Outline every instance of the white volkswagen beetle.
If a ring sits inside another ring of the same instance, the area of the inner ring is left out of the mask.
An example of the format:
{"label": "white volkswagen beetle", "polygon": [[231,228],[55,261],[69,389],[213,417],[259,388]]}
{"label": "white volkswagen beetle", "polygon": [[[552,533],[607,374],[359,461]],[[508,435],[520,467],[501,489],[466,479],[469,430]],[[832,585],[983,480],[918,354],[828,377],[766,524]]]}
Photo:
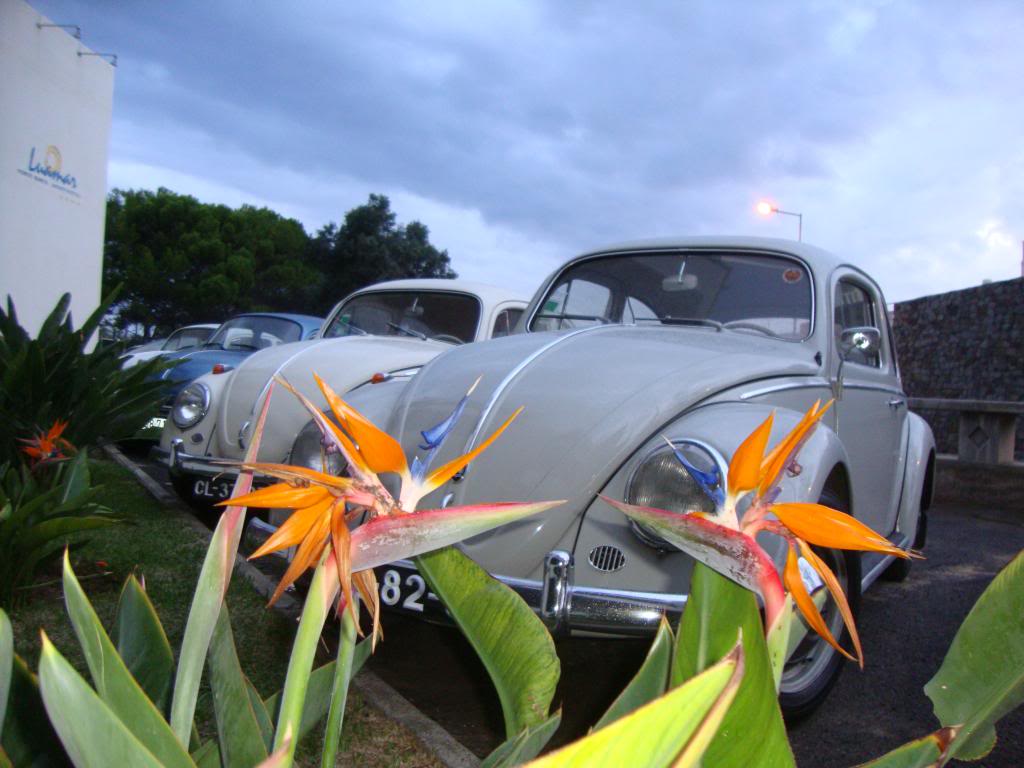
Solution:
{"label": "white volkswagen beetle", "polygon": [[[205,506],[228,497],[234,480],[217,460],[243,458],[253,423],[275,375],[283,376],[309,397],[326,406],[311,377],[314,371],[341,393],[373,379],[406,379],[437,355],[460,344],[507,335],[517,323],[528,301],[506,289],[463,280],[433,279],[407,279],[380,283],[350,294],[334,308],[323,323],[317,339],[275,346],[250,355],[233,370],[218,366],[184,388],[175,401],[153,458],[168,465],[174,487],[187,502]],[[259,452],[260,460],[277,462],[287,460],[297,435],[309,416],[291,395],[274,397]]]}
{"label": "white volkswagen beetle", "polygon": [[[565,264],[545,281],[525,312],[524,333],[456,349],[426,365],[418,375],[358,388],[345,399],[400,440],[408,455],[416,455],[423,431],[442,421],[478,377],[482,377],[436,460],[438,465],[474,447],[522,405],[526,409],[482,457],[423,502],[424,508],[495,501],[569,500],[548,513],[463,542],[463,551],[523,596],[555,632],[620,635],[652,632],[663,612],[678,615],[685,604],[692,561],[651,531],[634,525],[598,495],[673,511],[712,510],[710,500],[678,461],[666,439],[699,469],[726,475],[728,460],[741,441],[774,410],[773,446],[816,400],[836,400],[782,481],[782,500],[817,501],[848,511],[903,549],[923,546],[935,451],[930,427],[906,407],[885,302],[877,283],[857,267],[807,244],[768,239],[703,237],[630,243],[589,252]],[[804,635],[785,670],[780,700],[789,713],[806,712],[822,699],[840,669],[840,657],[815,634]],[[395,563],[379,575],[385,604],[426,615],[444,616],[410,563]],[[882,555],[824,551],[822,555],[840,578],[852,606],[884,570],[905,568]],[[836,638],[844,630],[840,612],[829,602],[822,614]],[[782,565],[782,540],[769,536],[763,543]],[[297,449],[293,461],[307,458]]]}

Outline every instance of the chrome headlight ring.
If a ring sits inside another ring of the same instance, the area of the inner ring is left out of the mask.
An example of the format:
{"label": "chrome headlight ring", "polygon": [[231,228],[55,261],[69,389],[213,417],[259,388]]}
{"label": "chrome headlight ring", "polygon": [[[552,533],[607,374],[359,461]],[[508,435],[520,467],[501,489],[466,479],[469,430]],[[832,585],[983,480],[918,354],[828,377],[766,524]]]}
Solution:
{"label": "chrome headlight ring", "polygon": [[211,397],[210,390],[206,385],[199,382],[193,382],[185,387],[176,397],[171,410],[171,417],[174,424],[181,429],[187,429],[193,427],[205,417],[209,410]]}
{"label": "chrome headlight ring", "polygon": [[315,421],[311,420],[299,431],[293,444],[290,456],[290,464],[306,467],[331,475],[340,476],[347,467],[347,462],[341,454],[335,451],[329,451],[324,444],[322,433]]}
{"label": "chrome headlight ring", "polygon": [[[689,463],[702,472],[717,472],[720,488],[724,488],[724,483],[727,476],[727,462],[715,448],[699,440],[682,438],[671,441],[671,447],[664,443],[652,449],[639,461],[627,480],[625,488],[625,501],[630,504],[662,509],[682,514],[693,511],[712,513],[716,510],[714,502],[689,473],[675,455],[674,450],[680,452]],[[679,550],[646,527],[631,520],[630,524],[637,537],[646,544],[661,551],[670,552]]]}

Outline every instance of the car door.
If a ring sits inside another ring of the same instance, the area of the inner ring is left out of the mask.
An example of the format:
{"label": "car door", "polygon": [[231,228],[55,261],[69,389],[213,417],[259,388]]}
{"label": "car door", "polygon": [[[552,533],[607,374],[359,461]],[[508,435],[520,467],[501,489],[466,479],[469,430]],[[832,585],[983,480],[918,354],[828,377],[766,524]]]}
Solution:
{"label": "car door", "polygon": [[[854,510],[857,517],[885,536],[895,529],[904,466],[907,419],[906,400],[899,383],[887,312],[880,290],[863,274],[851,269],[837,271],[832,284],[833,320],[833,389],[836,395],[837,431],[848,455]],[[843,331],[855,327],[877,328],[880,342],[876,350],[864,351],[855,349],[843,356],[840,341]]]}

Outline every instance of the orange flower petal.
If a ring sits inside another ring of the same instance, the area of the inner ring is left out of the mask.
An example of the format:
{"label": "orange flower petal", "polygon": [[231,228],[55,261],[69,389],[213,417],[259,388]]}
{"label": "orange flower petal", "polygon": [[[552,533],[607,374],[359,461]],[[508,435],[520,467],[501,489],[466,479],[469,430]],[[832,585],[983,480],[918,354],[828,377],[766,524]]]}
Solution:
{"label": "orange flower petal", "polygon": [[845,594],[835,575],[827,565],[811,548],[805,541],[797,539],[801,553],[823,579],[839,609],[854,646],[856,658],[861,669],[864,665],[862,648],[854,619]]}
{"label": "orange flower petal", "polygon": [[409,472],[407,462],[401,446],[395,439],[372,423],[356,410],[343,401],[315,372],[314,377],[334,414],[345,426],[358,446],[358,450],[369,468],[373,473],[394,472],[406,477]]}
{"label": "orange flower petal", "polygon": [[831,400],[823,407],[819,408],[821,400],[817,400],[804,415],[796,427],[785,436],[765,458],[761,465],[761,477],[758,486],[758,495],[763,495],[774,485],[779,475],[792,457],[794,452],[832,404]]}
{"label": "orange flower petal", "polygon": [[298,487],[286,482],[281,482],[266,487],[253,492],[218,503],[218,507],[232,505],[262,508],[283,508],[298,509],[310,506],[332,495],[328,490],[320,486]]}
{"label": "orange flower petal", "polygon": [[839,645],[827,626],[811,596],[807,591],[802,579],[797,556],[794,549],[790,546],[784,571],[784,583],[809,627],[838,651],[851,660],[858,660]]}
{"label": "orange flower petal", "polygon": [[363,601],[367,606],[372,618],[371,653],[375,646],[377,641],[383,639],[383,632],[380,620],[379,589],[375,574],[372,568],[352,574],[352,579]]}
{"label": "orange flower petal", "polygon": [[269,553],[293,546],[303,540],[321,517],[325,515],[334,501],[333,497],[328,496],[321,502],[306,508],[296,510],[248,559],[264,556]]}
{"label": "orange flower petal", "polygon": [[332,508],[331,521],[331,530],[332,548],[334,552],[337,574],[344,601],[345,609],[351,612],[356,622],[357,631],[361,632],[358,623],[358,615],[357,608],[353,600],[351,575],[350,536],[345,519],[343,505],[341,510]]}
{"label": "orange flower petal", "polygon": [[327,534],[330,528],[330,515],[321,515],[309,531],[299,546],[293,559],[282,578],[269,602],[270,606],[274,604],[287,587],[291,585],[302,573],[317,562],[327,546]]}
{"label": "orange flower petal", "polygon": [[757,486],[760,473],[761,463],[771,430],[774,414],[773,413],[745,439],[736,450],[730,463],[728,474],[728,491],[731,495],[751,490]]}
{"label": "orange flower petal", "polygon": [[447,463],[430,474],[423,483],[423,496],[441,486],[483,452],[519,415],[524,409],[520,407],[498,428],[481,444],[470,452]]}
{"label": "orange flower petal", "polygon": [[850,515],[819,504],[805,503],[781,503],[772,505],[769,510],[777,516],[784,526],[798,537],[813,544],[829,548],[879,552],[905,558],[913,556],[894,546],[886,539]]}

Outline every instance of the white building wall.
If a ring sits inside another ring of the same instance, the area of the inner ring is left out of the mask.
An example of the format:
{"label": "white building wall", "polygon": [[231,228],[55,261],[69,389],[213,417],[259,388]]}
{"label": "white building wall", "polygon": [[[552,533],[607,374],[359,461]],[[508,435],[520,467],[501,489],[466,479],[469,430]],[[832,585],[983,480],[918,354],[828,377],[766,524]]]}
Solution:
{"label": "white building wall", "polygon": [[102,58],[77,54],[90,51],[64,29],[36,27],[38,23],[51,23],[21,0],[0,0],[0,269],[0,301],[12,295],[21,325],[34,335],[62,293],[71,292],[73,321],[79,326],[100,302],[108,149],[112,108],[114,67]]}

